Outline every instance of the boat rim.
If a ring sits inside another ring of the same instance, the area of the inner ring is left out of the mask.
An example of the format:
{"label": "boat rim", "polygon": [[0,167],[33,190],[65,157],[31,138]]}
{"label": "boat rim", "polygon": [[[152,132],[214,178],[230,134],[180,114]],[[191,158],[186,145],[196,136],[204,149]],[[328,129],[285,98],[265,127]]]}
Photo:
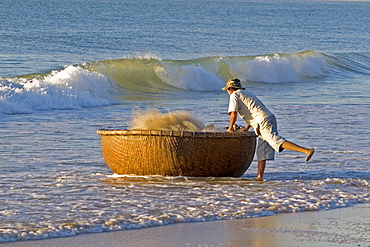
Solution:
{"label": "boat rim", "polygon": [[217,131],[211,132],[213,131],[189,131],[167,130],[144,130],[134,129],[130,130],[122,129],[99,129],[96,133],[102,136],[137,136],[135,135],[142,136],[160,136],[183,137],[192,137],[194,138],[199,137],[203,138],[212,137],[220,137],[224,138],[226,137],[230,138],[237,137],[239,138],[244,137],[256,137],[255,133],[250,131],[240,131],[228,132],[224,131],[224,132]]}

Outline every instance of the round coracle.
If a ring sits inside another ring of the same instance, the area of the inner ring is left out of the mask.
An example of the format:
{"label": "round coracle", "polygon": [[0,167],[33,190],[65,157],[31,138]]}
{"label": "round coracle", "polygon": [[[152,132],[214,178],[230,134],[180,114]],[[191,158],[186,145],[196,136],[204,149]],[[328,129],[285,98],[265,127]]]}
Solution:
{"label": "round coracle", "polygon": [[205,177],[213,176],[216,177],[237,177],[242,176],[249,167],[253,159],[255,150],[256,140],[256,135],[252,132],[205,132],[156,130],[98,130],[97,133],[101,135],[102,151],[104,159],[113,172],[117,174],[138,175],[188,176]]}

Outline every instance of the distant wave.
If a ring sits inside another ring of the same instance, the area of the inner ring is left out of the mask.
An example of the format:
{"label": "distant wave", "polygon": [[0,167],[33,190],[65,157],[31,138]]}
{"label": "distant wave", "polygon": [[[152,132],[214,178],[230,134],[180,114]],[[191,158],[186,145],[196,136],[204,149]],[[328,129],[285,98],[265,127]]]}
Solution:
{"label": "distant wave", "polygon": [[329,55],[325,55],[325,58],[326,62],[331,69],[331,73],[340,74],[338,75],[343,75],[343,72],[356,73],[366,75],[370,75],[370,58],[368,54],[366,53],[335,53],[337,54]]}

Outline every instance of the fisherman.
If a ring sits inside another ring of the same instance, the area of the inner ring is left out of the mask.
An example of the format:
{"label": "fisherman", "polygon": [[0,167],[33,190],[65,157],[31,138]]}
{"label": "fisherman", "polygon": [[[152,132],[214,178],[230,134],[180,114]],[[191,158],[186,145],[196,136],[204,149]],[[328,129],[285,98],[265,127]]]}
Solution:
{"label": "fisherman", "polygon": [[246,89],[241,86],[240,80],[236,78],[227,81],[226,86],[222,88],[225,92],[226,90],[230,96],[228,112],[230,119],[228,130],[226,131],[233,133],[238,114],[242,119],[246,121],[247,125],[242,131],[247,131],[251,126],[258,137],[257,148],[256,150],[258,162],[258,168],[257,177],[253,179],[259,181],[263,181],[263,177],[266,164],[266,160],[274,160],[275,152],[276,151],[280,153],[285,149],[300,152],[306,154],[305,162],[308,162],[311,158],[315,150],[302,147],[295,144],[278,135],[277,122],[275,117],[255,95],[247,91],[240,91]]}

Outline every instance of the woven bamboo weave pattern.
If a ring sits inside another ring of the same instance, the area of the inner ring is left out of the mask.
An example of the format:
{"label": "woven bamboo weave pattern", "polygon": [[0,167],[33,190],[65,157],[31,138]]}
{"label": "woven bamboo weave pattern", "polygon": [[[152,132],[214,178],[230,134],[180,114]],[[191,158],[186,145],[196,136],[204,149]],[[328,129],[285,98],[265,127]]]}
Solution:
{"label": "woven bamboo weave pattern", "polygon": [[148,175],[181,176],[210,176],[239,177],[249,168],[254,156],[256,140],[256,136],[250,132],[237,132],[233,133],[221,132],[202,132],[180,131],[126,130],[99,130],[97,132],[101,135],[102,151],[105,161],[112,171],[117,174]]}

